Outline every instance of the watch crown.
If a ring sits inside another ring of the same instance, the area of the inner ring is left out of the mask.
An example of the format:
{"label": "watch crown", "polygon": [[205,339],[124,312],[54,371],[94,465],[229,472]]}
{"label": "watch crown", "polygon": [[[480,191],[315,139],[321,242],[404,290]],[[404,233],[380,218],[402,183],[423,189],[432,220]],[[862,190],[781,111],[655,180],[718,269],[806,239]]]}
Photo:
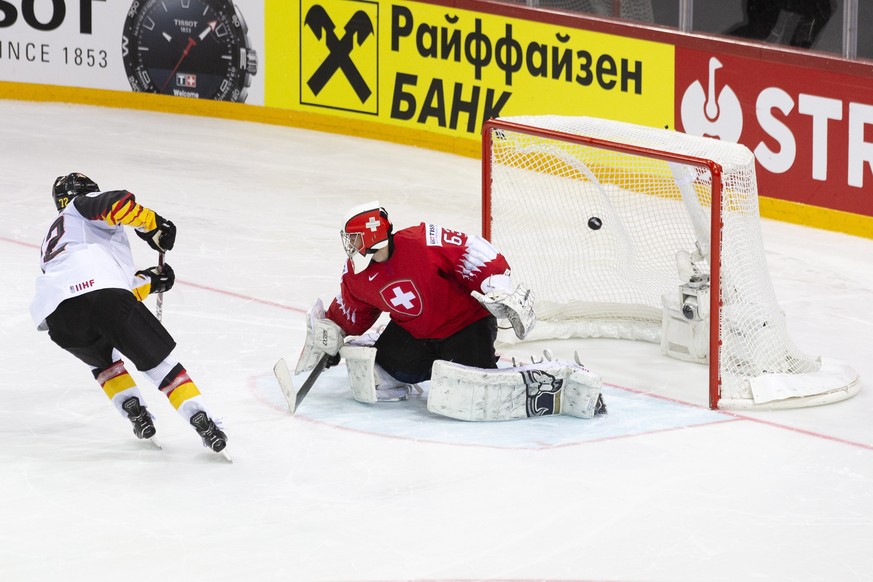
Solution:
{"label": "watch crown", "polygon": [[253,75],[257,74],[258,66],[258,60],[256,51],[248,48],[245,52],[245,70],[248,74]]}

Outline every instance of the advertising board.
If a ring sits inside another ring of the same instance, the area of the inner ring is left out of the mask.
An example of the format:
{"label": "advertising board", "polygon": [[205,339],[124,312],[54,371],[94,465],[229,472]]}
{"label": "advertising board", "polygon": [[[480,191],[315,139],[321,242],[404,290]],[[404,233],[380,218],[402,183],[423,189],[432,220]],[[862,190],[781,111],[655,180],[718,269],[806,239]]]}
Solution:
{"label": "advertising board", "polygon": [[855,77],[817,69],[805,69],[745,57],[680,48],[676,52],[676,128],[694,135],[704,135],[745,144],[756,156],[759,191],[762,195],[842,211],[873,216],[873,85]]}
{"label": "advertising board", "polygon": [[[482,123],[489,117],[546,114],[593,116],[741,142],[754,152],[764,215],[873,237],[873,74],[863,65],[705,38],[573,15],[474,0],[119,0],[0,0],[0,79],[13,96],[51,86],[71,89],[60,98],[88,100],[86,89],[120,92],[102,103],[192,111],[179,103],[204,104],[199,113],[291,124],[413,143],[476,156]],[[197,102],[132,99],[131,92],[197,98]],[[259,107],[209,106],[206,101],[222,101]]]}
{"label": "advertising board", "polygon": [[0,0],[0,81],[123,91],[134,91],[263,105],[263,74],[259,74],[258,56],[263,54],[263,0]]}
{"label": "advertising board", "polygon": [[365,116],[383,123],[454,136],[478,138],[482,122],[491,117],[523,114],[556,114],[616,117],[636,123],[673,127],[673,47],[668,44],[611,35],[555,24],[550,24],[432,4],[405,1],[307,0],[289,3],[278,0],[267,0],[270,64],[265,103],[269,106],[358,118]]}

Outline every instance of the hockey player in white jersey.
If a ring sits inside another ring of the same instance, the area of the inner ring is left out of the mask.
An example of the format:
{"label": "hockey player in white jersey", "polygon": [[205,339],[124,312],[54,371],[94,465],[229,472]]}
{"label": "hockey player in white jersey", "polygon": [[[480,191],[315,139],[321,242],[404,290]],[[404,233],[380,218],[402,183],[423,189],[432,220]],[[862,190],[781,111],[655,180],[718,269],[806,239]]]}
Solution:
{"label": "hockey player in white jersey", "polygon": [[136,271],[124,226],[133,227],[137,235],[161,254],[174,248],[176,225],[136,202],[133,194],[125,190],[101,191],[96,183],[80,172],[57,177],[53,186],[52,195],[59,213],[49,228],[41,247],[41,274],[36,280],[36,295],[30,307],[32,317],[39,330],[48,332],[52,341],[88,365],[94,377],[120,413],[132,422],[134,434],[140,439],[151,439],[156,433],[152,415],[147,411],[142,395],[125,367],[122,356],[129,360],[164,393],[183,419],[194,427],[207,448],[219,453],[226,447],[227,436],[214,421],[198,388],[173,354],[176,343],[162,323],[140,302],[151,293],[162,293],[172,288],[175,278],[172,268],[168,265]]}

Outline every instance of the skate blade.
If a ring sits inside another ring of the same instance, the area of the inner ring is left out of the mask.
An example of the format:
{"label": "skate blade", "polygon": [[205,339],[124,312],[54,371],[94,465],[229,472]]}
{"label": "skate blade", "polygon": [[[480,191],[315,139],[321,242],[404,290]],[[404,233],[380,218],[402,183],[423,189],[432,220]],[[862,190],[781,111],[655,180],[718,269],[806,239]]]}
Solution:
{"label": "skate blade", "polygon": [[233,463],[233,460],[231,456],[228,452],[226,448],[219,452],[228,462]]}
{"label": "skate blade", "polygon": [[155,438],[157,437],[153,437],[149,438],[144,440],[146,440],[153,444],[156,448],[162,450],[163,448],[161,443]]}

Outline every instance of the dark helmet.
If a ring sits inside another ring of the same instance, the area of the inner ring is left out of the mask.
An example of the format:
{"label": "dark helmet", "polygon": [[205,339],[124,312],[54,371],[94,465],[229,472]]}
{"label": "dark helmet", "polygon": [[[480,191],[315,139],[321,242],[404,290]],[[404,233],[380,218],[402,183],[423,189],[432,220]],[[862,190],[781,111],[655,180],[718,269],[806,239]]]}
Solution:
{"label": "dark helmet", "polygon": [[75,172],[64,176],[60,176],[55,180],[52,191],[52,195],[58,211],[63,210],[70,202],[75,197],[92,192],[100,192],[99,186],[92,180],[83,174]]}

